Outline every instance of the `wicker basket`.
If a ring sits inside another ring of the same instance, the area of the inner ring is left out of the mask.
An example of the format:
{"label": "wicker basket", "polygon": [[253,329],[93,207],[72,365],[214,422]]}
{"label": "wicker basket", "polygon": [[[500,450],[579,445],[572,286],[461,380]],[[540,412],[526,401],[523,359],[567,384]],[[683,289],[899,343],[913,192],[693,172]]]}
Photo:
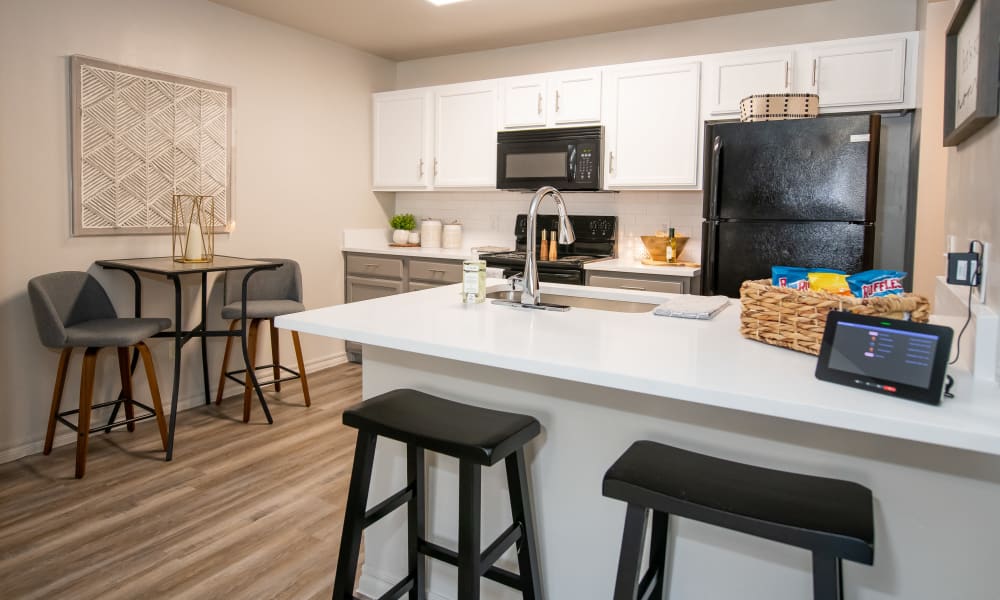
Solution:
{"label": "wicker basket", "polygon": [[776,287],[766,280],[744,281],[739,292],[742,304],[740,334],[746,338],[814,355],[819,353],[828,313],[832,310],[844,311],[867,316],[878,316],[901,319],[908,318],[916,322],[927,323],[931,306],[925,297],[914,294],[906,294],[863,299],[812,291],[801,291],[790,288]]}
{"label": "wicker basket", "polygon": [[749,96],[743,99],[740,104],[742,122],[753,122],[809,118],[814,118],[818,116],[819,108],[819,96],[814,94],[796,93],[794,94],[761,94]]}

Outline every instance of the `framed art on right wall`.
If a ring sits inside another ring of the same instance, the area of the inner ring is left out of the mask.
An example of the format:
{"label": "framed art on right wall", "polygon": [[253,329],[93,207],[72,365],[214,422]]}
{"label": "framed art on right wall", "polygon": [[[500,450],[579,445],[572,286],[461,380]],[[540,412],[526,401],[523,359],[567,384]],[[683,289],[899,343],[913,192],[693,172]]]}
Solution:
{"label": "framed art on right wall", "polygon": [[946,32],[944,146],[957,146],[998,115],[998,93],[1000,89],[1000,0],[960,0]]}

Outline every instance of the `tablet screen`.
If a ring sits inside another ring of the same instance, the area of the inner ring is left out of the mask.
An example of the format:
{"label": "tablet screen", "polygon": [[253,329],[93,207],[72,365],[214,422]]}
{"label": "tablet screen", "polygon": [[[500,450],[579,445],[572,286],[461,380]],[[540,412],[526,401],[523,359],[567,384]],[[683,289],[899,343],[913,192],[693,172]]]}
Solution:
{"label": "tablet screen", "polygon": [[951,345],[952,332],[950,328],[885,318],[860,316],[841,312],[831,312],[828,318],[816,374],[818,378],[877,392],[930,403],[939,403],[943,380]]}

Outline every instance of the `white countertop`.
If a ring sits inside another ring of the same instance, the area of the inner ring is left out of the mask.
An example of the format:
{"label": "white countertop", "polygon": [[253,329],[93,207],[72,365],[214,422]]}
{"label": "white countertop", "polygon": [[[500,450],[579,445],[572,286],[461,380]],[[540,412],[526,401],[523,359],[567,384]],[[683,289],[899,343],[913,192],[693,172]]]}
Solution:
{"label": "white countertop", "polygon": [[[464,305],[459,301],[459,286],[455,285],[308,311],[277,318],[278,327],[453,360],[489,366],[844,429],[1000,455],[1000,390],[995,383],[974,379],[965,371],[954,371],[957,397],[934,406],[878,395],[817,380],[814,376],[815,357],[740,338],[738,331],[739,304],[735,301],[711,322],[573,308],[565,313],[511,308],[492,304]],[[659,302],[665,294],[550,284],[541,285],[567,295],[602,295],[607,298]],[[501,280],[490,280],[490,289],[501,289]]]}
{"label": "white countertop", "polygon": [[461,248],[455,249],[412,247],[393,247],[389,246],[391,239],[391,230],[385,229],[355,229],[344,231],[344,242],[342,250],[346,252],[370,253],[433,259],[456,260],[464,260],[473,257],[473,248],[484,246],[497,246],[505,248],[513,248],[512,236],[505,237],[475,232],[466,232],[463,236],[463,244]]}
{"label": "white countertop", "polygon": [[617,258],[608,260],[598,261],[585,264],[584,268],[589,271],[623,272],[650,275],[693,277],[700,273],[700,268],[694,267],[645,265],[640,261],[627,258]]}

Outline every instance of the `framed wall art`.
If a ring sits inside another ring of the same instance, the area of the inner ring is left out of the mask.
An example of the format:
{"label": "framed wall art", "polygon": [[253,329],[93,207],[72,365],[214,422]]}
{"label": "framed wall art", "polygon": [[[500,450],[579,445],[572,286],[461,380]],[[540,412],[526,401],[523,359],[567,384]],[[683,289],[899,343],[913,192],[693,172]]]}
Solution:
{"label": "framed wall art", "polygon": [[1000,89],[1000,0],[960,0],[946,33],[944,146],[957,146],[998,115],[998,93]]}
{"label": "framed wall art", "polygon": [[215,197],[214,225],[217,231],[228,231],[232,210],[232,91],[229,87],[162,73],[138,69],[81,56],[71,56],[71,90],[73,185],[73,232],[75,236],[98,235],[171,234],[173,197],[178,194]]}

